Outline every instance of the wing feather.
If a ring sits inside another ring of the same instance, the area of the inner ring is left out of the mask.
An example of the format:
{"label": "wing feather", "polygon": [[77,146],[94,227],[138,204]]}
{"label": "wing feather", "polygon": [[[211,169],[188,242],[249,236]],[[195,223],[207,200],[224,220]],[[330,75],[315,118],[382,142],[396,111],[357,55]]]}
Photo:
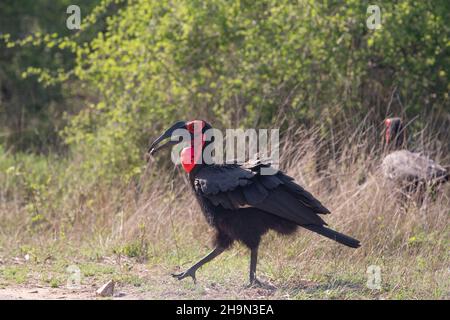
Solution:
{"label": "wing feather", "polygon": [[195,191],[205,198],[209,199],[214,206],[221,206],[226,209],[235,210],[245,206],[251,206],[301,225],[311,224],[320,225],[326,224],[317,214],[330,213],[313,195],[294,182],[292,178],[279,171],[274,175],[260,175],[259,169],[267,164],[256,163],[256,165],[248,166],[240,166],[235,164],[221,165],[214,165],[202,168],[196,174],[194,180]]}

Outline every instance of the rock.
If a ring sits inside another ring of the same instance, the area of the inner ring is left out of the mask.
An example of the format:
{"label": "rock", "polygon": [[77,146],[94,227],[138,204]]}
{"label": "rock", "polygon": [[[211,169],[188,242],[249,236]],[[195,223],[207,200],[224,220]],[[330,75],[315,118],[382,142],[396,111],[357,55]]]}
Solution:
{"label": "rock", "polygon": [[107,297],[113,296],[114,292],[114,286],[115,284],[113,280],[110,280],[101,287],[96,291],[96,294],[100,296]]}
{"label": "rock", "polygon": [[14,259],[14,264],[23,264],[23,262],[20,258],[16,257]]}
{"label": "rock", "polygon": [[123,297],[127,295],[123,292],[120,292],[115,295],[113,296],[118,297]]}

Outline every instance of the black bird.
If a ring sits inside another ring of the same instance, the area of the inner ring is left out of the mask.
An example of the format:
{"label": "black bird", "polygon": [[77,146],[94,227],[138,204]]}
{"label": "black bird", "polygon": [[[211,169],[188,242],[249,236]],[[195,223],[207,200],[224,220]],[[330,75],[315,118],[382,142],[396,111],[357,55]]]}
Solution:
{"label": "black bird", "polygon": [[382,161],[382,168],[384,176],[398,185],[408,193],[424,189],[428,185],[434,187],[449,180],[449,174],[446,169],[431,159],[418,153],[414,153],[406,149],[406,133],[400,118],[397,117],[393,118],[389,118],[385,120],[385,139],[386,143],[385,148],[388,153]]}
{"label": "black bird", "polygon": [[[284,235],[291,234],[300,226],[350,247],[355,248],[360,246],[359,241],[348,236],[327,228],[325,221],[318,215],[331,213],[316,198],[296,183],[294,179],[280,171],[272,171],[276,174],[268,175],[261,174],[261,168],[271,169],[270,164],[264,164],[260,161],[241,165],[237,164],[207,164],[200,161],[204,149],[212,142],[205,139],[205,131],[212,128],[206,121],[196,120],[188,122],[177,122],[163,134],[153,142],[149,149],[149,153],[153,154],[162,148],[182,142],[176,133],[178,129],[185,129],[189,133],[191,141],[190,146],[183,149],[181,153],[181,162],[188,176],[196,198],[208,223],[215,229],[215,249],[184,272],[172,275],[180,280],[189,276],[196,280],[195,273],[199,268],[219,255],[237,240],[245,244],[251,250],[249,285],[260,284],[255,275],[257,262],[258,248],[261,238],[267,231],[272,230]],[[168,138],[172,139],[159,147],[160,142]]]}

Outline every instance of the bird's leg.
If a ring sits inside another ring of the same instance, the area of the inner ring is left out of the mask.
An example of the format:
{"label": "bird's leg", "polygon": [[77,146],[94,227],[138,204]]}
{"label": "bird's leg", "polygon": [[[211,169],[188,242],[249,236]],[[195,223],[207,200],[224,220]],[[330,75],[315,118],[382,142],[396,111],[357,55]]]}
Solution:
{"label": "bird's leg", "polygon": [[193,278],[194,283],[196,282],[195,271],[205,264],[209,262],[222,253],[225,249],[225,248],[218,246],[216,248],[207,255],[200,260],[187,270],[183,272],[171,275],[179,280],[185,279],[184,278],[189,276]]}
{"label": "bird's leg", "polygon": [[257,256],[258,254],[258,247],[251,249],[250,268],[249,279],[250,281],[249,286],[260,285],[262,285],[256,277]]}
{"label": "bird's leg", "polygon": [[251,288],[258,287],[271,290],[275,290],[277,288],[272,285],[267,283],[261,282],[256,278],[257,254],[258,256],[258,247],[251,249],[250,268],[249,278],[250,282],[247,288]]}

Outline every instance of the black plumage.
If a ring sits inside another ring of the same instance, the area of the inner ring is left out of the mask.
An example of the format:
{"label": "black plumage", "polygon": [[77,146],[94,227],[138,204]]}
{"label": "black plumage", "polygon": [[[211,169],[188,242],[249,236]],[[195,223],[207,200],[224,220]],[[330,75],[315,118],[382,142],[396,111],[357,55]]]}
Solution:
{"label": "black plumage", "polygon": [[227,239],[228,243],[216,243],[227,247],[235,240],[240,240],[251,249],[258,246],[262,235],[270,229],[283,234],[289,234],[294,232],[297,226],[301,226],[352,247],[359,247],[358,241],[332,231],[325,227],[326,223],[318,214],[327,214],[331,212],[307,191],[294,182],[292,178],[280,171],[273,175],[260,175],[260,167],[270,165],[259,163],[255,165],[242,165],[233,164],[202,166],[190,173],[190,180],[199,203],[207,220],[218,231],[217,239]]}

